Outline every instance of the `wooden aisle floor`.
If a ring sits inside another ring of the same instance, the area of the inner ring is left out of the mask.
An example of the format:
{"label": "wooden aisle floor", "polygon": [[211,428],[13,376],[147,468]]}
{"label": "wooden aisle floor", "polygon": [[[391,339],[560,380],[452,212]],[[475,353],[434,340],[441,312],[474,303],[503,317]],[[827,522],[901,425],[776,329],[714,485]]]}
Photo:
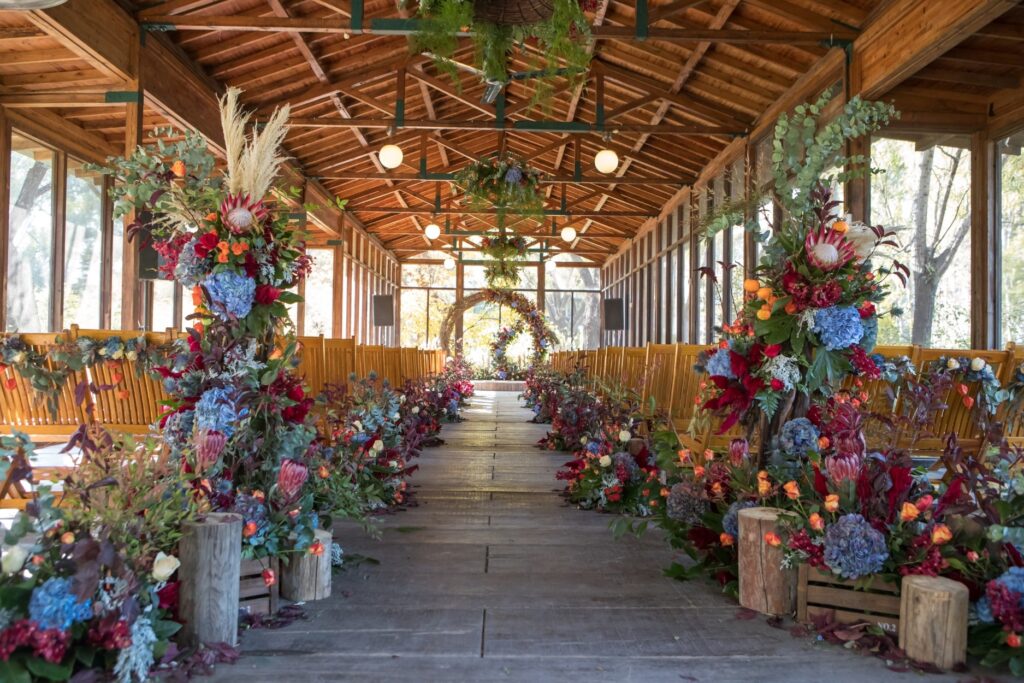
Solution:
{"label": "wooden aisle floor", "polygon": [[[881,661],[768,626],[764,619],[737,620],[738,607],[709,582],[676,582],[661,575],[672,555],[657,533],[614,541],[607,527],[610,517],[566,506],[553,474],[569,456],[536,449],[547,426],[531,424],[513,392],[480,392],[462,423],[443,428],[446,445],[425,451],[413,479],[418,506],[383,519],[383,540],[370,539],[350,527],[335,532],[346,553],[374,557],[380,565],[361,564],[335,575],[332,598],[307,605],[308,618],[278,630],[253,630],[242,635],[243,656],[236,665],[221,665],[212,680],[250,683],[342,681],[606,681],[811,682],[917,680],[915,674],[889,672]],[[928,676],[929,681],[958,680],[958,676]]]}

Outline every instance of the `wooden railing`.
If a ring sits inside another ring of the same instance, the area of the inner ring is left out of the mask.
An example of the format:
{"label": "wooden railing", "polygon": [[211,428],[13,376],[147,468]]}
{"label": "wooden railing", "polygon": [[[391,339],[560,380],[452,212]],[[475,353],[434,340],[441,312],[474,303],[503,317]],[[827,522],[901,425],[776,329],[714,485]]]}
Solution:
{"label": "wooden railing", "polygon": [[[664,345],[650,344],[644,347],[604,347],[598,350],[557,352],[551,355],[551,363],[555,370],[570,371],[578,366],[585,370],[595,389],[601,384],[617,384],[638,389],[645,401],[652,396],[659,410],[668,416],[680,435],[688,432],[697,408],[695,399],[706,376],[695,369],[698,354],[710,347],[706,345],[674,344]],[[1012,343],[1004,350],[975,350],[923,348],[915,345],[877,347],[874,352],[888,358],[908,357],[919,371],[938,358],[950,356],[985,359],[1004,388],[1011,382],[1017,369],[1024,361],[1024,349]],[[947,408],[939,413],[926,435],[915,442],[914,447],[917,453],[941,453],[946,437],[954,432],[963,446],[970,449],[981,445],[983,437],[954,385],[943,398]],[[895,406],[889,405],[882,389],[883,381],[865,381],[863,388],[878,411],[900,413],[900,396]],[[713,426],[693,441],[703,446],[720,447],[734,437],[744,435],[738,427],[723,435],[716,435],[717,427]],[[1021,420],[1012,420],[1006,436],[1012,445],[1024,445],[1024,427]],[[977,383],[967,383],[969,396],[975,396],[978,391]],[[1005,419],[1008,415],[1000,414],[997,419]]]}
{"label": "wooden railing", "polygon": [[[169,398],[159,380],[137,366],[137,361],[122,359],[117,364],[101,363],[69,375],[60,392],[55,413],[51,411],[44,395],[34,390],[15,368],[7,369],[8,385],[0,388],[0,432],[22,431],[39,442],[60,442],[89,420],[115,431],[145,433],[162,414],[162,402]],[[444,351],[359,345],[352,339],[335,339],[319,337],[298,337],[300,346],[298,371],[306,380],[311,392],[316,395],[327,383],[346,383],[352,374],[363,378],[373,372],[397,386],[409,379],[418,379],[440,372],[444,365]],[[83,338],[104,339],[117,336],[127,339],[144,334],[150,347],[162,346],[181,338],[183,333],[173,330],[165,332],[129,332],[117,330],[87,330],[74,328],[59,334],[20,334],[21,338],[38,353],[45,356],[59,335],[65,342]],[[83,393],[80,402],[76,399],[76,389],[83,380],[97,386],[114,386],[113,390]]]}

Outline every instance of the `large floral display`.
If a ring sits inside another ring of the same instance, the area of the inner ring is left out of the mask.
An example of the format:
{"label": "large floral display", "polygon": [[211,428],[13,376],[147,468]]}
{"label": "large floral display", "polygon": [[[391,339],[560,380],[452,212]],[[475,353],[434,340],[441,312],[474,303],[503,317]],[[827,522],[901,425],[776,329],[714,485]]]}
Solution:
{"label": "large floral display", "polygon": [[[611,523],[616,534],[642,532],[652,522],[662,528],[671,545],[687,557],[666,570],[677,579],[711,576],[730,594],[737,594],[739,511],[755,506],[782,510],[779,532],[766,534],[763,542],[780,547],[786,568],[802,565],[859,586],[898,585],[902,576],[942,576],[967,585],[973,603],[968,649],[986,666],[1008,665],[1015,674],[1023,674],[1024,556],[1020,553],[1023,455],[1001,440],[1005,426],[1019,423],[1022,400],[1019,379],[1004,387],[982,353],[941,357],[916,368],[907,357],[881,355],[874,350],[879,315],[886,314],[887,291],[906,276],[892,231],[842,219],[828,189],[826,169],[841,168],[840,180],[865,171],[864,160],[842,157],[845,141],[878,128],[895,114],[888,106],[854,100],[828,124],[818,120],[828,100],[824,98],[781,118],[774,137],[772,202],[781,207],[783,219],[764,244],[755,276],[745,283],[745,299],[738,318],[723,327],[720,341],[702,355],[696,370],[704,374],[690,436],[677,434],[671,423],[621,389],[605,386],[596,397],[579,373],[533,372],[523,395],[540,420],[552,422],[546,446],[575,453],[558,476],[567,481],[566,496],[578,506],[623,514]],[[893,639],[875,627],[843,625],[825,618],[809,627],[827,639],[897,659],[904,657]],[[743,211],[766,202],[762,193],[708,221],[709,235],[722,226],[743,224]],[[967,443],[940,431],[946,411],[961,410],[976,437]],[[911,456],[938,442],[940,476],[930,476]]]}
{"label": "large floral display", "polygon": [[440,335],[441,345],[450,355],[457,356],[461,350],[455,347],[456,341],[452,337],[456,321],[467,310],[481,303],[495,303],[508,308],[519,315],[532,337],[533,345],[532,361],[535,367],[541,366],[558,341],[556,334],[549,326],[543,313],[528,299],[521,293],[505,289],[484,289],[462,298],[455,305],[451,307],[442,322]]}

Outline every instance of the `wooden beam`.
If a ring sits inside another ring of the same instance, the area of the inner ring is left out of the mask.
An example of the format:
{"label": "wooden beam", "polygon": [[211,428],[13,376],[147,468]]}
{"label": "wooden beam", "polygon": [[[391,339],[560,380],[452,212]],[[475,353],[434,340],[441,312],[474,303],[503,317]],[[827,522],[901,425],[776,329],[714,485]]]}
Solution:
{"label": "wooden beam", "polygon": [[[345,120],[324,117],[308,118],[290,118],[289,125],[293,128],[367,128],[387,129],[496,131],[519,132],[540,135],[561,135],[565,133],[602,135],[606,132],[621,133],[641,133],[651,135],[666,135],[686,137],[709,136],[739,136],[745,134],[745,130],[740,127],[655,124],[651,125],[633,124],[618,125],[611,123],[602,126],[596,123],[577,121],[521,120],[500,122],[484,120],[448,119],[403,120],[399,126],[394,118],[380,118],[356,117]],[[655,95],[643,97],[644,105],[659,97]]]}
{"label": "wooden beam", "polygon": [[37,27],[108,75],[125,82],[133,81],[137,75],[140,38],[138,26],[132,18],[113,2],[98,2],[87,0],[70,0],[63,4],[47,10],[35,10],[23,14]]}
{"label": "wooden beam", "polygon": [[[476,210],[468,208],[448,208],[444,207],[439,211],[421,207],[400,207],[346,206],[347,211],[363,213],[398,214],[421,214],[428,212],[438,215],[498,215],[502,210],[492,208]],[[620,211],[576,210],[564,212],[556,210],[545,210],[545,216],[590,217],[588,216],[615,218],[650,218],[652,213],[644,211]]]}
{"label": "wooden beam", "polygon": [[862,86],[861,93],[865,98],[877,99],[971,35],[1019,4],[1018,0],[958,0],[954,2],[922,2],[918,0],[891,0],[854,42],[853,49],[860,63]]}
{"label": "wooden beam", "polygon": [[[661,176],[637,176],[625,178],[610,176],[545,175],[540,178],[540,184],[606,185],[657,185],[680,186],[692,181],[689,177],[677,178]],[[397,182],[451,182],[453,175],[448,173],[430,174],[424,176],[414,173],[401,173],[343,172],[316,176],[320,180],[332,181],[365,180],[391,180]]]}

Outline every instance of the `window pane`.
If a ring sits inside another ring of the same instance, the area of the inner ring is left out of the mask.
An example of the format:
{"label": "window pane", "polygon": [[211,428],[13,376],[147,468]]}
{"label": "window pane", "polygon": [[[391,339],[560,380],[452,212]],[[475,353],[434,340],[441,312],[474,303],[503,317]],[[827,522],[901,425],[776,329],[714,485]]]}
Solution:
{"label": "window pane", "polygon": [[[124,221],[116,218],[113,222],[112,236],[111,277],[111,324],[113,329],[118,329],[122,327],[122,290],[124,241]],[[188,296],[189,302],[192,296]]]}
{"label": "window pane", "polygon": [[456,271],[445,269],[442,264],[404,264],[402,268],[402,285],[412,287],[447,287],[454,288],[456,284]]}
{"label": "window pane", "polygon": [[1002,304],[1002,333],[1001,346],[1011,341],[1019,344],[1024,341],[1024,156],[1021,152],[1024,144],[1024,133],[1000,141],[998,146],[1000,169],[1001,194],[999,200],[999,212],[1002,266],[1001,296]]}
{"label": "window pane", "polygon": [[101,282],[103,211],[103,189],[102,176],[97,173],[85,171],[83,162],[68,159],[67,173],[64,272],[63,327],[67,327],[74,323],[84,328],[97,328],[101,326],[101,305],[102,299]]}
{"label": "window pane", "polygon": [[445,318],[454,305],[456,294],[454,290],[429,290],[429,325],[426,345],[430,348],[440,348],[440,331]]}
{"label": "window pane", "polygon": [[729,284],[731,288],[731,315],[733,319],[737,318],[743,303],[744,257],[744,238],[745,232],[743,227],[738,225],[731,228],[731,266]]}
{"label": "window pane", "polygon": [[485,267],[477,265],[464,265],[464,288],[484,288],[488,286],[484,275]]}
{"label": "window pane", "polygon": [[152,315],[152,329],[156,331],[162,331],[168,328],[175,327],[174,312],[174,295],[176,283],[168,280],[153,280]]}
{"label": "window pane", "polygon": [[938,145],[919,151],[913,142],[880,138],[872,142],[872,165],[887,170],[871,178],[872,222],[896,231],[906,251],[898,256],[912,271],[907,287],[903,287],[894,277],[889,284],[892,290],[889,300],[880,307],[883,314],[893,308],[904,313],[899,316],[885,315],[880,321],[879,344],[913,343],[931,347],[964,348],[970,346],[970,179],[971,157],[967,149]]}
{"label": "window pane", "polygon": [[573,336],[574,328],[572,318],[573,313],[572,306],[572,293],[564,291],[547,291],[545,295],[545,313],[549,324],[559,338],[559,348],[565,350],[573,348]]}
{"label": "window pane", "polygon": [[427,321],[428,312],[427,305],[427,291],[420,289],[403,289],[401,293],[401,346],[422,348],[426,347],[428,338]]}
{"label": "window pane", "polygon": [[308,336],[323,335],[329,337],[333,334],[334,288],[334,251],[330,249],[309,249],[308,252],[313,261],[312,270],[305,283],[304,328],[304,335]]}
{"label": "window pane", "polygon": [[575,348],[582,349],[597,349],[600,345],[600,305],[601,295],[597,292],[573,292],[573,340]]}
{"label": "window pane", "polygon": [[10,180],[6,320],[7,331],[36,332],[51,331],[52,277],[54,221],[53,182],[54,152],[39,144],[14,132],[12,139]]}

